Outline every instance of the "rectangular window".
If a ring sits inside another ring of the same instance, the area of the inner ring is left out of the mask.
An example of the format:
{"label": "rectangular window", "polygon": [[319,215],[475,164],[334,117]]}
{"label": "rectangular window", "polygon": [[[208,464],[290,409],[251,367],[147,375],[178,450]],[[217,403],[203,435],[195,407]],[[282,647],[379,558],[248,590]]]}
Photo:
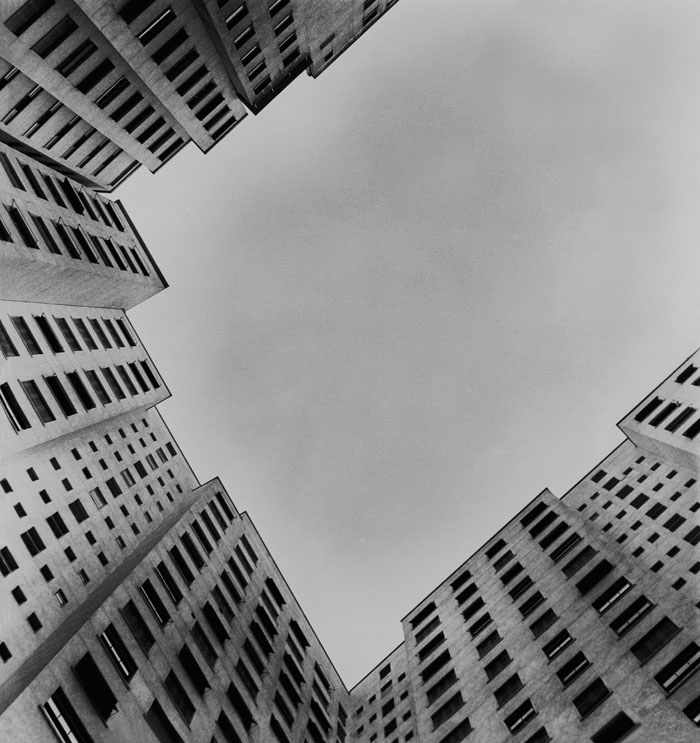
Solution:
{"label": "rectangular window", "polygon": [[79,318],[73,318],[73,321],[86,346],[90,350],[97,350],[98,346],[89,331],[84,321]]}
{"label": "rectangular window", "polygon": [[137,666],[132,656],[115,627],[114,624],[109,624],[104,631],[100,634],[99,638],[104,648],[120,674],[125,681],[131,681],[137,670]]}
{"label": "rectangular window", "polygon": [[616,743],[626,737],[628,733],[637,727],[636,723],[623,712],[619,712],[591,737],[592,743]]}
{"label": "rectangular window", "polygon": [[96,45],[90,40],[86,40],[77,47],[64,58],[55,68],[58,73],[67,78],[73,72],[85,63],[85,62],[97,49]]}
{"label": "rectangular window", "polygon": [[0,350],[3,354],[5,358],[15,357],[19,355],[17,349],[2,323],[0,321]]}
{"label": "rectangular window", "polygon": [[484,657],[495,647],[502,641],[502,639],[498,632],[494,630],[483,640],[476,646],[476,648],[480,658]]}
{"label": "rectangular window", "polygon": [[107,337],[102,327],[99,322],[95,319],[89,319],[90,324],[92,327],[100,342],[105,349],[111,349],[112,346]]}
{"label": "rectangular window", "polygon": [[[167,715],[157,700],[154,700],[144,717],[157,739],[162,743],[185,743],[178,733]],[[140,3],[145,0],[139,0]]]}
{"label": "rectangular window", "polygon": [[38,532],[35,527],[32,527],[20,535],[31,557],[36,555],[45,549],[45,545]]}
{"label": "rectangular window", "polygon": [[611,693],[601,679],[597,678],[578,695],[572,701],[583,718],[595,710]]}
{"label": "rectangular window", "polygon": [[71,351],[76,352],[81,351],[82,349],[75,335],[67,322],[64,318],[55,318],[54,319]]}
{"label": "rectangular window", "polygon": [[150,387],[146,383],[139,369],[136,364],[132,362],[128,362],[128,366],[133,375],[136,379],[139,385],[144,393],[149,391]]}
{"label": "rectangular window", "polygon": [[668,617],[664,617],[629,649],[642,665],[649,661],[652,658],[680,632],[680,628],[673,623]]}
{"label": "rectangular window", "polygon": [[87,731],[61,687],[60,686],[40,708],[50,726],[59,740],[65,743],[95,743]]}
{"label": "rectangular window", "polygon": [[450,658],[449,650],[445,650],[424,668],[421,673],[421,677],[424,684],[446,665]]}
{"label": "rectangular window", "polygon": [[122,615],[134,638],[145,654],[148,655],[151,648],[155,643],[155,639],[147,623],[132,600],[130,600],[121,610]]}
{"label": "rectangular window", "polygon": [[599,614],[603,614],[610,608],[632,588],[632,584],[626,578],[622,577],[617,580],[607,589],[593,602],[593,606]]}
{"label": "rectangular window", "polygon": [[100,367],[100,369],[115,397],[119,400],[123,400],[126,396],[115,375],[109,367]]}
{"label": "rectangular window", "polygon": [[589,545],[587,545],[578,553],[568,563],[563,566],[562,570],[567,578],[571,577],[594,557],[598,552]]}
{"label": "rectangular window", "polygon": [[608,560],[604,559],[598,563],[575,584],[581,595],[585,595],[592,590],[613,571],[613,566]]}
{"label": "rectangular window", "polygon": [[0,383],[0,403],[14,431],[17,432],[30,428],[31,426],[8,383]]}
{"label": "rectangular window", "polygon": [[85,373],[91,386],[100,402],[104,405],[111,403],[112,401],[95,371],[91,370],[85,370]]}
{"label": "rectangular window", "polygon": [[191,682],[199,695],[202,696],[211,687],[206,676],[189,647],[185,644],[178,654],[178,658]]}
{"label": "rectangular window", "polygon": [[48,423],[56,420],[55,416],[42,394],[37,385],[32,379],[25,381],[21,381],[20,384],[24,392],[42,423]]}
{"label": "rectangular window", "polygon": [[52,394],[65,417],[69,417],[77,413],[76,409],[66,392],[63,386],[56,375],[43,377],[45,382]]}
{"label": "rectangular window", "polygon": [[538,591],[532,595],[520,606],[518,608],[523,618],[528,616],[539,606],[544,603],[544,596]]}
{"label": "rectangular window", "polygon": [[536,716],[536,712],[533,707],[529,699],[514,710],[511,714],[506,717],[504,721],[511,734],[515,734],[521,730]]}
{"label": "rectangular window", "polygon": [[565,650],[573,641],[573,639],[567,630],[562,630],[543,646],[543,651],[548,660],[552,660]]}
{"label": "rectangular window", "polygon": [[146,580],[141,584],[140,589],[146,603],[161,627],[163,627],[170,622],[170,616],[164,604],[150,580]]}
{"label": "rectangular window", "polygon": [[499,687],[493,692],[499,707],[503,706],[521,690],[524,685],[517,673],[508,679]]}
{"label": "rectangular window", "polygon": [[534,585],[534,582],[530,576],[527,576],[521,580],[508,592],[512,600],[516,600],[525,593],[528,589]]}
{"label": "rectangular window", "polygon": [[50,253],[61,255],[61,251],[53,235],[49,230],[44,220],[40,217],[32,214],[30,215],[35,226]]}
{"label": "rectangular window", "polygon": [[195,714],[196,709],[174,671],[170,671],[164,681],[164,686],[174,705],[188,726]]}
{"label": "rectangular window", "polygon": [[69,504],[69,508],[75,518],[77,523],[81,523],[89,518],[88,514],[85,508],[80,500],[78,498]]}
{"label": "rectangular window", "polygon": [[610,627],[618,636],[622,636],[628,632],[654,608],[654,604],[645,596],[641,596],[635,600],[610,623]]}
{"label": "rectangular window", "polygon": [[156,567],[155,571],[167,592],[174,605],[176,606],[183,600],[183,595],[176,581],[163,561],[160,561]]}
{"label": "rectangular window", "polygon": [[96,408],[96,405],[84,384],[78,372],[74,371],[75,372],[67,372],[66,375],[69,382],[82,404],[86,411]]}
{"label": "rectangular window", "polygon": [[542,549],[547,549],[563,534],[570,528],[566,522],[560,521],[544,538],[540,540],[539,544]]}
{"label": "rectangular window", "polygon": [[564,687],[568,686],[572,683],[589,668],[591,664],[586,657],[583,652],[578,652],[556,672],[559,679]]}
{"label": "rectangular window", "polygon": [[194,583],[195,578],[187,563],[178,548],[175,546],[169,550],[169,554],[173,563],[188,587]]}
{"label": "rectangular window", "polygon": [[182,543],[196,568],[200,571],[206,563],[193,541],[189,533],[185,532],[181,537]]}
{"label": "rectangular window", "polygon": [[44,316],[34,316],[34,320],[42,333],[53,353],[59,353],[63,352],[63,348],[59,340],[47,318]]}
{"label": "rectangular window", "polygon": [[483,630],[491,624],[493,620],[489,613],[486,613],[478,619],[469,627],[469,631],[472,639],[479,635]]}
{"label": "rectangular window", "polygon": [[479,611],[485,606],[485,601],[480,597],[473,602],[463,610],[462,615],[465,621],[470,619]]}
{"label": "rectangular window", "polygon": [[463,707],[465,703],[463,698],[461,692],[457,692],[440,707],[436,711],[431,717],[432,726],[435,731],[438,728],[454,716],[457,711]]}
{"label": "rectangular window", "polygon": [[548,609],[530,625],[530,630],[535,638],[540,636],[556,622],[558,618],[554,611],[550,608]]}
{"label": "rectangular window", "polygon": [[42,353],[42,350],[37,342],[26,321],[23,317],[15,316],[11,316],[10,318],[26,348],[30,355],[37,355]]}
{"label": "rectangular window", "polygon": [[662,404],[663,400],[659,397],[655,397],[641,408],[635,416],[634,419],[637,422],[643,422],[655,410]]}
{"label": "rectangular window", "polygon": [[0,550],[0,574],[5,577],[18,568],[16,561],[8,547],[2,547]]}
{"label": "rectangular window", "polygon": [[49,516],[46,520],[51,530],[56,538],[59,539],[63,536],[69,533],[69,531],[64,521],[58,512],[56,512]]}
{"label": "rectangular window", "polygon": [[555,563],[559,561],[573,549],[578,544],[582,541],[582,537],[577,533],[572,533],[550,553],[550,557]]}
{"label": "rectangular window", "polygon": [[116,365],[115,367],[117,371],[128,391],[132,396],[139,394],[137,390],[126,370],[122,365]]}
{"label": "rectangular window", "polygon": [[500,653],[491,661],[487,664],[484,667],[488,680],[490,681],[500,674],[512,661],[510,655],[505,650]]}
{"label": "rectangular window", "polygon": [[198,647],[208,665],[213,668],[218,658],[215,648],[199,623],[196,621],[191,631],[193,639]]}
{"label": "rectangular window", "polygon": [[457,682],[457,677],[455,671],[451,669],[431,687],[426,692],[428,705],[431,705],[445,693],[450,688]]}

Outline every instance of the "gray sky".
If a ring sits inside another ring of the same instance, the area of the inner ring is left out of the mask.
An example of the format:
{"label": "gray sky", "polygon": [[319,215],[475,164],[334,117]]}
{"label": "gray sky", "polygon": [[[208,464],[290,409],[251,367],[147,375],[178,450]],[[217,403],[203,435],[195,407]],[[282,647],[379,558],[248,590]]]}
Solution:
{"label": "gray sky", "polygon": [[347,684],[353,684],[401,640],[400,618],[546,485],[559,496],[621,440],[614,423],[700,343],[699,269],[700,197],[699,5],[696,0],[656,2],[633,0],[403,0],[318,80],[301,77],[258,117],[250,117],[206,157],[190,146],[154,177],[142,170],[118,191],[172,286],[130,315],[174,395],[161,409],[202,482],[219,474],[240,509],[248,510]]}

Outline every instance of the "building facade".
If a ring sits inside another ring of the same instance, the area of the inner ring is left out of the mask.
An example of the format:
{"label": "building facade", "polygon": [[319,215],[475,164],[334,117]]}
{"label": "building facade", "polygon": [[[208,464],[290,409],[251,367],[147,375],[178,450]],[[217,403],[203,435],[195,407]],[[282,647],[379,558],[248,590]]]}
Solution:
{"label": "building facade", "polygon": [[95,189],[110,191],[142,165],[154,172],[191,141],[206,153],[244,118],[248,110],[258,113],[305,70],[315,78],[394,5],[396,0],[141,0],[9,0],[0,6],[0,139],[57,171]]}
{"label": "building facade", "polygon": [[191,140],[207,152],[249,112],[260,111],[304,69],[316,77],[394,4],[389,0],[170,0],[33,0],[0,6],[0,547],[0,740],[108,743],[132,739],[144,743],[458,743],[466,739],[487,743],[695,741],[700,724],[699,519],[700,352],[689,358],[619,423],[626,440],[560,499],[545,490],[401,620],[405,640],[352,689],[346,688],[248,515],[238,510],[218,480],[200,484],[156,408],[170,393],[126,313],[168,285],[121,203],[104,195],[141,164],[155,171]]}

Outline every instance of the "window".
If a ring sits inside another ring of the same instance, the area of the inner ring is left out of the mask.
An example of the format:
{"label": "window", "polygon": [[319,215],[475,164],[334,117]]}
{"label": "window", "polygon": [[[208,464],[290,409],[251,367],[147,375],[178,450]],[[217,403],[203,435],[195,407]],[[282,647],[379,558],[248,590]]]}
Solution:
{"label": "window", "polygon": [[31,527],[30,529],[20,535],[31,557],[34,556],[45,549],[45,545],[35,527]]}
{"label": "window", "polygon": [[6,547],[2,547],[0,550],[0,574],[5,577],[18,568],[18,566],[10,550]]}
{"label": "window", "polygon": [[692,545],[697,545],[700,541],[700,526],[695,526],[682,538],[687,542]]}
{"label": "window", "polygon": [[0,350],[6,358],[18,356],[19,354],[14,344],[2,323],[0,321]]}
{"label": "window", "polygon": [[155,639],[143,617],[131,599],[121,610],[122,615],[134,638],[146,656],[155,643]]}
{"label": "window", "polygon": [[514,710],[511,714],[506,717],[504,721],[511,734],[515,734],[524,728],[536,715],[536,713],[529,699]]}
{"label": "window", "polygon": [[160,625],[162,627],[169,623],[170,617],[161,599],[150,580],[146,580],[139,588],[149,608]]}
{"label": "window", "polygon": [[592,743],[615,743],[621,740],[631,731],[637,727],[636,723],[622,711],[615,716],[591,737]]}
{"label": "window", "polygon": [[218,657],[215,648],[199,623],[196,621],[191,631],[193,639],[198,647],[208,665],[213,668]]}
{"label": "window", "polygon": [[575,584],[581,595],[585,595],[595,588],[613,570],[613,566],[608,560],[604,559],[598,563]]}
{"label": "window", "polygon": [[58,353],[63,352],[63,348],[59,340],[47,318],[44,316],[34,316],[34,320],[42,333],[53,353]]}
{"label": "window", "polygon": [[85,373],[92,388],[98,398],[103,405],[111,403],[112,401],[103,385],[95,371],[91,370],[85,370]]}
{"label": "window", "polygon": [[474,638],[484,630],[493,621],[489,613],[486,613],[478,619],[469,627],[469,631],[472,638]]}
{"label": "window", "polygon": [[450,658],[449,650],[445,650],[425,667],[421,673],[421,677],[424,684],[446,665]]}
{"label": "window", "polygon": [[472,617],[485,606],[485,602],[482,598],[478,598],[467,607],[463,610],[462,614],[465,621],[470,619]]}
{"label": "window", "polygon": [[665,666],[654,677],[657,682],[667,694],[671,694],[683,685],[700,667],[700,646],[692,642],[671,661]]}
{"label": "window", "polygon": [[77,412],[75,407],[66,392],[63,386],[56,375],[49,376],[45,376],[44,380],[65,417],[69,417]]}
{"label": "window", "polygon": [[57,512],[46,518],[46,520],[54,535],[58,539],[68,533],[69,531],[62,518],[58,512]]}
{"label": "window", "polygon": [[43,353],[41,349],[24,318],[16,316],[11,316],[10,318],[14,325],[22,341],[30,355],[35,355]]}
{"label": "window", "polygon": [[530,629],[534,637],[536,638],[543,634],[545,631],[557,621],[558,617],[552,609],[548,609],[530,625]]}
{"label": "window", "polygon": [[520,581],[510,590],[509,594],[512,600],[516,600],[525,593],[528,589],[534,585],[534,581],[528,575]]}
{"label": "window", "polygon": [[426,692],[428,705],[432,704],[457,682],[457,677],[455,671],[451,669],[431,687]]}
{"label": "window", "polygon": [[618,579],[595,600],[592,605],[599,614],[603,614],[610,608],[623,596],[631,589],[632,585],[626,578],[622,577]]}
{"label": "window", "polygon": [[567,630],[562,630],[543,646],[543,651],[548,660],[552,660],[560,654],[573,643],[573,639]]}
{"label": "window", "polygon": [[645,596],[641,596],[634,601],[610,623],[610,627],[618,636],[622,636],[630,630],[654,608],[652,602]]}
{"label": "window", "polygon": [[668,617],[663,617],[660,621],[629,649],[642,665],[644,664],[660,651],[680,630]]}
{"label": "window", "polygon": [[198,694],[202,697],[206,690],[210,688],[210,686],[206,676],[202,670],[195,657],[187,645],[185,644],[178,654],[178,658]]}
{"label": "window", "polygon": [[164,682],[164,686],[174,705],[185,722],[189,725],[195,713],[195,707],[175,673],[171,670],[166,677]]}
{"label": "window", "polygon": [[539,606],[544,602],[544,598],[541,592],[537,591],[528,598],[522,605],[518,607],[521,614],[524,618],[528,616]]}
{"label": "window", "polygon": [[63,690],[59,687],[41,707],[42,712],[55,734],[62,743],[94,743],[93,739],[88,733]]}
{"label": "window", "polygon": [[434,731],[452,717],[457,711],[463,707],[465,703],[462,696],[461,692],[458,692],[449,699],[431,716],[431,720]]}
{"label": "window", "polygon": [[562,570],[568,579],[571,577],[588,562],[592,559],[597,552],[589,544],[578,553],[568,563],[563,566]]}
{"label": "window", "polygon": [[572,700],[574,705],[579,712],[583,719],[603,703],[611,693],[601,679],[597,678]]}
{"label": "window", "polygon": [[556,672],[559,679],[564,687],[568,686],[572,683],[583,673],[589,668],[591,664],[585,656],[583,652],[578,652]]}
{"label": "window", "polygon": [[700,696],[698,696],[688,704],[688,705],[684,707],[683,711],[686,716],[698,727],[700,727]]}
{"label": "window", "polygon": [[518,674],[516,673],[507,680],[499,687],[494,691],[494,695],[499,706],[499,707],[504,705],[523,688],[523,684]]}
{"label": "window", "polygon": [[567,554],[578,544],[582,541],[582,537],[577,533],[572,533],[550,553],[550,557],[555,563],[559,561]]}
{"label": "window", "polygon": [[105,722],[117,709],[117,700],[99,668],[90,654],[86,653],[72,668],[81,686],[101,719]]}
{"label": "window", "polygon": [[88,514],[80,499],[77,499],[69,504],[69,508],[75,518],[77,523],[81,523],[87,519],[88,519]]}
{"label": "window", "polygon": [[511,656],[505,650],[500,653],[490,662],[484,667],[488,680],[490,681],[494,678],[512,662]]}
{"label": "window", "polygon": [[155,571],[161,581],[174,605],[176,606],[183,600],[183,594],[169,570],[163,561],[160,561],[156,567]]}
{"label": "window", "polygon": [[[157,700],[154,700],[144,717],[157,739],[162,743],[185,743],[177,731]],[[139,2],[144,2],[144,0],[139,0]]]}

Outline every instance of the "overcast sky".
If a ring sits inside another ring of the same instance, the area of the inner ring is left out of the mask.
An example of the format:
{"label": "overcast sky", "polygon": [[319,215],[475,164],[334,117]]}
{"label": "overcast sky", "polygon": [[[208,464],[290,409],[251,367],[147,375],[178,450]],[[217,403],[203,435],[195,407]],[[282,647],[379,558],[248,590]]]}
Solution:
{"label": "overcast sky", "polygon": [[560,496],[622,439],[614,423],[700,344],[700,100],[698,93],[700,3],[629,0],[402,0],[318,80],[302,76],[258,117],[250,116],[206,157],[192,145],[154,176],[141,169],[118,192],[172,286],[131,313],[132,321],[174,394],[160,409],[202,482],[219,474],[238,507],[249,512],[346,683],[352,686],[401,640],[400,618],[545,486]]}

